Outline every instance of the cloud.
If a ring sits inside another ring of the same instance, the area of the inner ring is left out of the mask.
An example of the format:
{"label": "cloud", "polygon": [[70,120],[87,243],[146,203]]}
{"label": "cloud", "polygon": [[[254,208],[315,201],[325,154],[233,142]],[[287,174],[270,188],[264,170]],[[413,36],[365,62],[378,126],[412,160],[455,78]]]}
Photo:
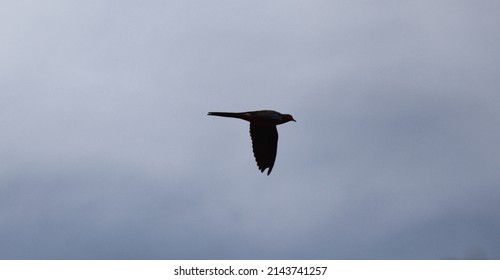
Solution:
{"label": "cloud", "polygon": [[[3,64],[0,68],[0,125],[3,129],[0,154],[0,242],[2,259],[381,259],[499,258],[497,209],[500,126],[497,71],[499,63],[496,6],[494,1],[471,4],[466,1],[422,2],[402,5],[388,2],[375,5],[319,1],[304,2],[242,2],[222,1],[208,5],[195,1],[169,2],[148,1],[140,3],[107,1],[73,2],[52,1],[41,5],[26,1],[9,4],[2,12],[0,32],[7,36],[0,49]],[[253,158],[247,123],[236,120],[215,120],[206,116],[207,111],[242,111],[269,108],[292,114],[298,122],[277,127],[280,135],[277,161],[271,177],[259,173]]]}

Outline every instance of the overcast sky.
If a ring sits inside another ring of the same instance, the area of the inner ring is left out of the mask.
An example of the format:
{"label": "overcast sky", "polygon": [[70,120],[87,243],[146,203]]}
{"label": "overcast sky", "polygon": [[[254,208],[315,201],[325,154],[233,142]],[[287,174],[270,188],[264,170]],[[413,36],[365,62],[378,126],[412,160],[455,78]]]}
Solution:
{"label": "overcast sky", "polygon": [[[329,1],[295,0],[207,1],[19,0],[0,3],[0,259],[397,259],[500,258],[500,32],[500,1],[450,1]],[[252,152],[247,122],[207,116],[208,111],[248,111],[268,108],[293,115],[297,122],[278,126],[280,137],[276,163],[270,177],[258,171]]]}

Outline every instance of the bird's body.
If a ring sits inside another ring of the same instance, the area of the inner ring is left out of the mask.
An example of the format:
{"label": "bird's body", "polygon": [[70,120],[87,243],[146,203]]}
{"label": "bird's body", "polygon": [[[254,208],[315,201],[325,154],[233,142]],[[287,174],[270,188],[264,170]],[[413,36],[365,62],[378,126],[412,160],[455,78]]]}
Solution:
{"label": "bird's body", "polygon": [[229,112],[209,112],[208,115],[243,119],[250,122],[250,133],[252,141],[253,150],[256,161],[260,171],[263,172],[267,167],[268,169],[267,176],[271,173],[275,160],[277,151],[278,135],[276,125],[282,124],[291,121],[295,121],[291,115],[287,114],[282,114],[278,112],[270,110],[263,110],[259,111],[255,111],[235,113]]}

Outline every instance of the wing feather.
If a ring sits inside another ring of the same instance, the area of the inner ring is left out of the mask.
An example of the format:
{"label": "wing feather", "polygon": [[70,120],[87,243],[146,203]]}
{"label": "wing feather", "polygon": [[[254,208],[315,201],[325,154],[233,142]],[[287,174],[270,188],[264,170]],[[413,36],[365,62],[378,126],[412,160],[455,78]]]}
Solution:
{"label": "wing feather", "polygon": [[270,174],[273,168],[275,161],[277,152],[278,134],[277,130],[275,125],[259,125],[252,123],[250,125],[250,133],[252,141],[253,153],[259,169],[262,173],[267,168],[269,168],[267,174],[268,176]]}

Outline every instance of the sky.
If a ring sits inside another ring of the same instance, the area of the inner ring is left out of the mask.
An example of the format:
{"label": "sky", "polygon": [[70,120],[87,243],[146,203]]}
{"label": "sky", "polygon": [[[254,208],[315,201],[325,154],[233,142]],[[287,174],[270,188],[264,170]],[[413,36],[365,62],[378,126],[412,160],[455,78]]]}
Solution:
{"label": "sky", "polygon": [[[500,259],[500,93],[500,1],[432,0],[428,1],[213,0],[209,1],[18,0],[0,3],[0,259]],[[247,121],[206,116],[209,111],[239,112],[268,109],[291,114],[298,121],[279,125],[278,155],[270,177],[259,171],[253,157]]]}

